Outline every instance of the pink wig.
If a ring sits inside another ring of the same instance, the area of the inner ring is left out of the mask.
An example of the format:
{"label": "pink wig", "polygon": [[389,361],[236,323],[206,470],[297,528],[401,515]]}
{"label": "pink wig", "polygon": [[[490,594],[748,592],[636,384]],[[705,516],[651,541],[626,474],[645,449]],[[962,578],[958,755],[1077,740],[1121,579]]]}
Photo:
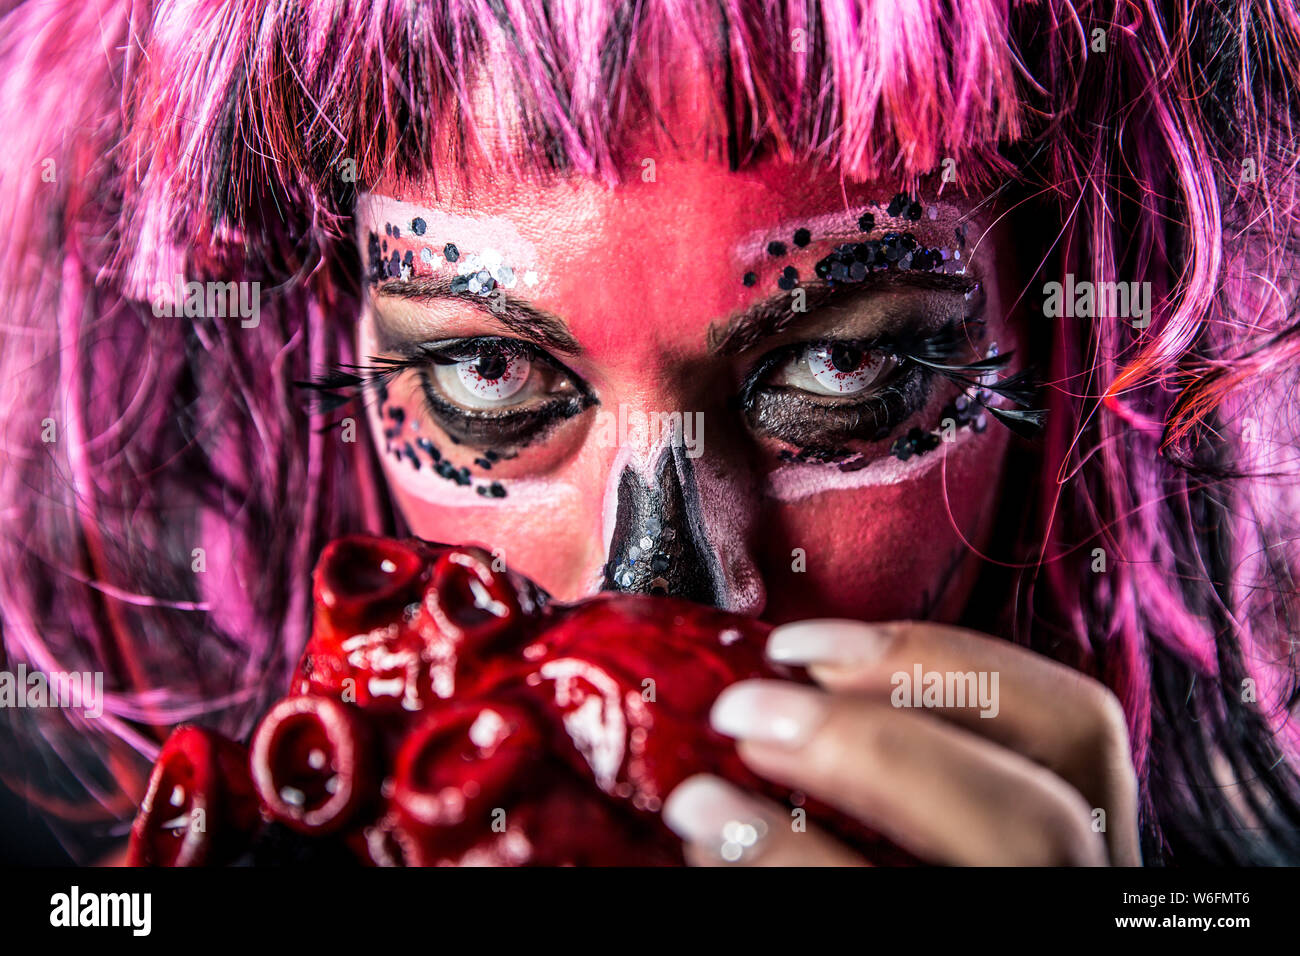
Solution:
{"label": "pink wig", "polygon": [[[1123,701],[1143,788],[1143,845],[1149,860],[1247,862],[1300,857],[1300,790],[1285,758],[1297,755],[1297,517],[1295,380],[1300,351],[1291,260],[1300,242],[1294,185],[1300,17],[1294,2],[1052,2],[836,0],[552,0],[132,2],[10,4],[0,26],[0,131],[12,159],[0,169],[5,244],[0,255],[0,386],[4,391],[0,524],[0,623],[6,660],[44,669],[104,671],[109,695],[103,720],[10,714],[22,745],[1,768],[7,785],[92,834],[120,834],[166,728],[193,719],[240,738],[283,684],[309,628],[309,568],[325,540],[349,530],[401,532],[368,443],[342,444],[296,401],[292,383],[351,357],[350,332],[360,305],[359,261],[347,237],[356,188],[384,176],[436,178],[435,155],[471,170],[618,179],[626,139],[666,112],[683,63],[697,74],[708,148],[737,168],[764,156],[828,165],[849,179],[885,176],[913,186],[951,159],[965,189],[988,189],[1009,221],[1028,284],[1020,303],[1047,383],[1050,430],[1019,476],[1037,508],[1007,509],[1008,533],[969,619],[1100,677]],[[1155,294],[1151,324],[1035,317],[1042,284],[1072,274],[1100,281],[1151,281]],[[256,330],[227,319],[156,317],[152,290],[176,278],[259,281],[266,292]],[[1243,780],[1233,805],[1216,789]]]}

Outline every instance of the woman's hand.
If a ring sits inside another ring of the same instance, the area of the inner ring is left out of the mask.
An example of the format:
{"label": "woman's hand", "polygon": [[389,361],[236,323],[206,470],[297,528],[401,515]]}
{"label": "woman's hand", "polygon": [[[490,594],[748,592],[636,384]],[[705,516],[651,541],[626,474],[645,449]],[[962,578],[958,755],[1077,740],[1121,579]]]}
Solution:
{"label": "woman's hand", "polygon": [[[872,624],[830,620],[800,622],[775,629],[768,642],[768,656],[776,662],[806,665],[819,687],[763,679],[737,683],[721,693],[710,716],[715,729],[737,739],[740,756],[755,773],[821,800],[858,819],[921,859],[941,865],[1140,865],[1136,786],[1123,711],[1114,695],[1095,680],[1033,652],[975,632],[923,622]],[[691,864],[822,865],[863,864],[867,861],[812,826],[796,831],[789,812],[702,774],[684,781],[665,801],[664,820],[684,839]],[[965,700],[966,706],[908,706],[918,665],[920,673],[974,673],[986,700]]]}

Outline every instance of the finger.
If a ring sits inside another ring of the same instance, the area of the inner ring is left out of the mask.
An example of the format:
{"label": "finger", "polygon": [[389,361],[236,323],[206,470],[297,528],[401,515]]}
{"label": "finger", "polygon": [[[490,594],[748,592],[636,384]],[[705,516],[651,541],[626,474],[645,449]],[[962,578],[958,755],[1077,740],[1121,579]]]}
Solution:
{"label": "finger", "polygon": [[784,681],[751,680],[732,685],[720,695],[710,716],[715,730],[739,739],[738,753],[757,774],[816,797],[857,818],[923,859],[961,865],[1096,865],[1106,863],[1105,841],[1091,829],[1091,810],[1077,790],[1051,771],[994,742],[923,712],[900,710],[870,699],[840,695]]}
{"label": "finger", "polygon": [[956,699],[941,699],[927,711],[1010,748],[1057,773],[1076,788],[1094,808],[1105,812],[1097,821],[1104,826],[1112,859],[1117,865],[1138,865],[1137,786],[1123,709],[1112,692],[1084,674],[1027,649],[970,630],[925,622],[866,623],[838,620],[800,622],[775,629],[769,639],[768,654],[774,661],[806,665],[820,684],[830,690],[871,695],[910,708],[922,695],[917,683],[927,684],[934,674]]}
{"label": "finger", "polygon": [[668,795],[663,808],[663,821],[685,842],[684,851],[688,864],[695,866],[863,866],[865,860],[819,830],[793,826],[790,814],[773,804],[748,794],[718,777],[699,773],[685,780]]}

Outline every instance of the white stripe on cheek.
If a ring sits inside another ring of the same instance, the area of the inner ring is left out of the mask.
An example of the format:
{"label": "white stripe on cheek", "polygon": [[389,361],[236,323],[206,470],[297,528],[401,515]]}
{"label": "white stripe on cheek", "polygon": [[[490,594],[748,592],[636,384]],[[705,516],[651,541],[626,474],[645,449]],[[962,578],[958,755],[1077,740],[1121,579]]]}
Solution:
{"label": "white stripe on cheek", "polygon": [[969,428],[957,430],[955,441],[940,444],[938,448],[905,461],[900,460],[892,455],[887,455],[858,471],[841,471],[832,464],[791,463],[780,466],[769,474],[764,492],[765,496],[783,502],[797,501],[823,492],[888,486],[918,479],[929,473],[949,454],[964,446],[980,434]]}
{"label": "white stripe on cheek", "polygon": [[[385,453],[383,445],[376,441],[375,450],[382,460],[387,481],[398,485],[409,495],[432,506],[452,508],[482,507],[486,508],[554,506],[562,501],[577,501],[580,497],[578,489],[571,484],[547,479],[497,479],[490,474],[471,476],[472,485],[465,486],[454,483],[437,474],[431,461],[422,458],[422,466],[418,471],[404,458],[400,461]],[[374,439],[382,438],[386,426],[380,401],[366,401],[366,412]],[[376,354],[369,316],[363,316],[358,341],[360,353],[364,355]],[[489,485],[497,480],[506,491],[506,498],[487,497],[476,491],[475,485]]]}
{"label": "white stripe on cheek", "polygon": [[[547,479],[495,479],[491,474],[471,476],[472,485],[466,486],[449,481],[438,474],[430,461],[424,459],[418,471],[404,458],[399,461],[384,453],[381,446],[375,446],[384,463],[384,470],[389,482],[397,484],[409,495],[433,506],[452,508],[482,507],[486,508],[555,506],[561,503],[580,500],[579,489],[568,483]],[[378,401],[368,406],[368,415],[374,435],[382,436],[385,427]],[[495,480],[507,491],[504,498],[487,497],[476,491],[475,485],[491,485]]]}
{"label": "white stripe on cheek", "polygon": [[385,463],[390,482],[395,481],[412,496],[432,506],[447,508],[517,508],[558,507],[565,503],[580,501],[579,489],[570,484],[553,480],[523,479],[503,480],[499,482],[507,493],[505,498],[493,498],[478,494],[472,486],[459,486],[442,478],[427,467],[422,468],[419,472],[390,458]]}

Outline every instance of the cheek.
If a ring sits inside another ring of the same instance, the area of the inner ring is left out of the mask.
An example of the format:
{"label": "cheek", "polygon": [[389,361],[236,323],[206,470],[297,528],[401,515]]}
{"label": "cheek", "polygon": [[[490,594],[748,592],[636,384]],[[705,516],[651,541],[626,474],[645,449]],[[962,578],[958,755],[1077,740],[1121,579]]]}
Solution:
{"label": "cheek", "polygon": [[768,589],[768,609],[764,616],[776,623],[810,617],[845,617],[882,620],[925,617],[952,621],[961,611],[981,561],[970,546],[983,550],[988,539],[996,507],[1007,434],[999,429],[978,436],[931,462],[919,463],[917,476],[888,485],[830,490],[787,503],[775,503],[769,514],[761,562]]}
{"label": "cheek", "polygon": [[453,444],[426,420],[417,401],[401,402],[399,389],[394,389],[371,409],[371,424],[389,487],[412,534],[435,542],[482,545],[562,600],[574,600],[592,591],[604,559],[600,532],[603,485],[599,464],[580,456],[567,467],[541,477],[521,476],[521,457],[509,452],[489,459],[487,452]]}
{"label": "cheek", "polygon": [[432,541],[483,545],[512,568],[526,574],[560,601],[574,601],[592,592],[604,561],[599,532],[599,514],[591,506],[592,496],[570,484],[551,482],[535,496],[530,488],[512,489],[512,494],[502,501],[453,507],[419,498],[400,482],[393,482],[394,496],[413,534]]}

